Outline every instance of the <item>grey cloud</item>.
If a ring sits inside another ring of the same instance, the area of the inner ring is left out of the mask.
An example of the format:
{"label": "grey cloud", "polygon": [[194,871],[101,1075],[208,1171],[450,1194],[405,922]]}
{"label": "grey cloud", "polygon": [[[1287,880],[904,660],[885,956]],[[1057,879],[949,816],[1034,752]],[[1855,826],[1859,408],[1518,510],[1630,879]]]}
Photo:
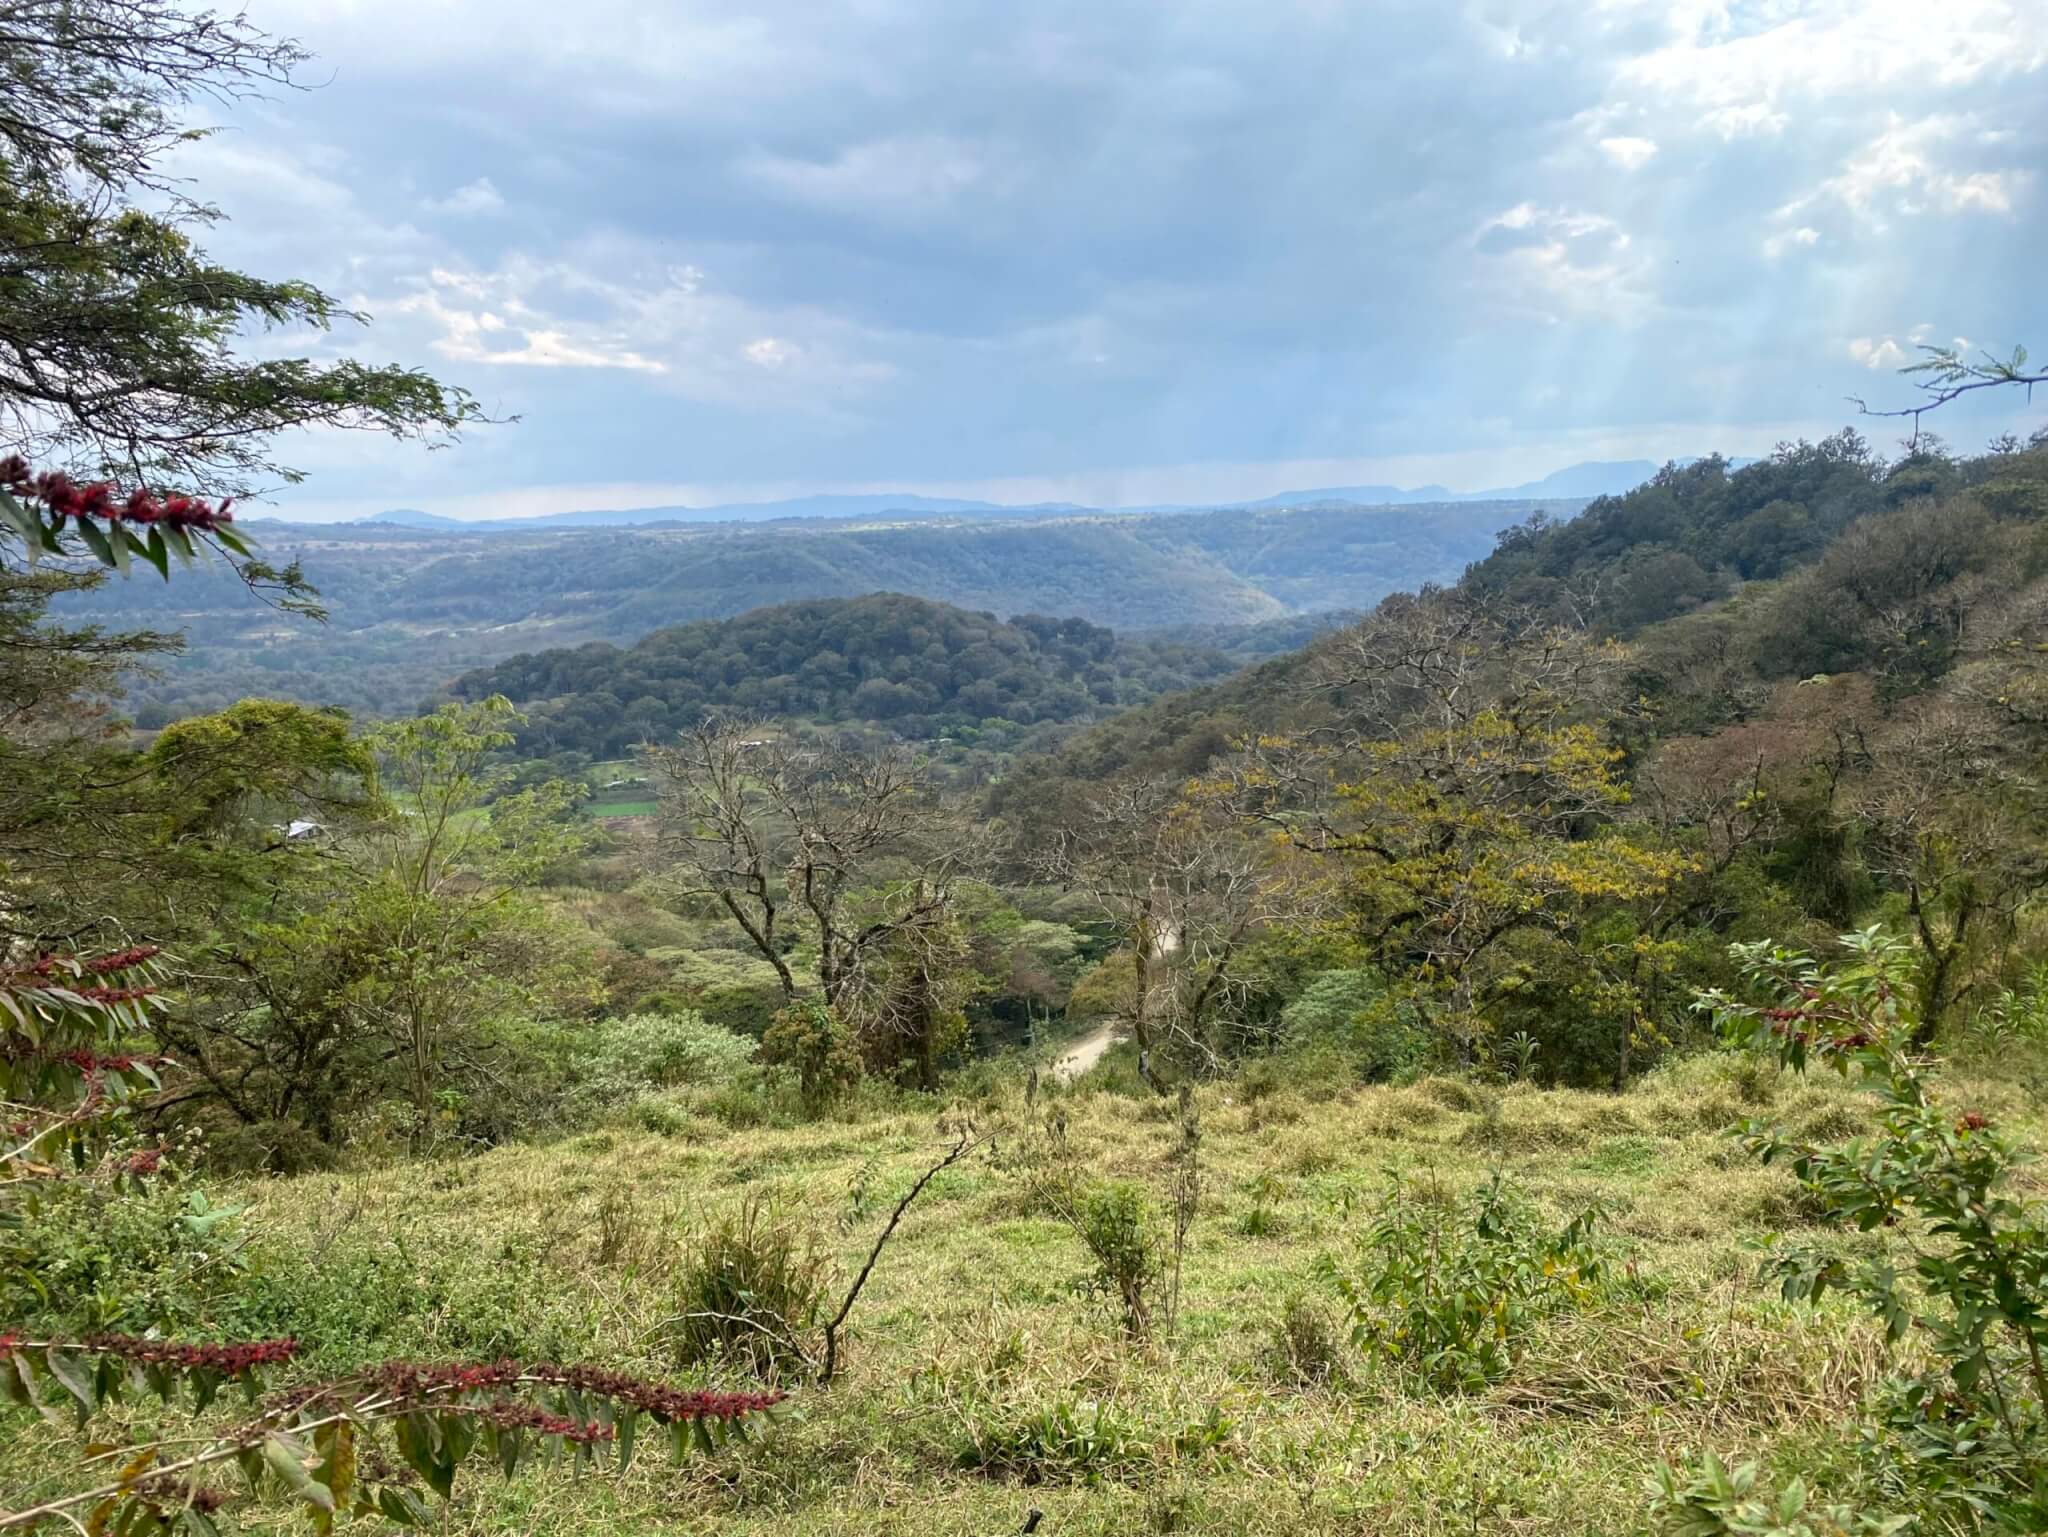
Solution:
{"label": "grey cloud", "polygon": [[[1872,380],[1846,347],[1937,317],[1944,332],[2017,340],[2048,335],[2048,307],[2030,270],[2043,230],[2048,55],[2025,23],[2030,0],[1816,0],[1759,9],[1584,1],[1158,6],[1147,0],[1061,0],[1025,8],[922,0],[851,8],[781,0],[595,1],[566,26],[551,4],[304,3],[265,18],[302,36],[336,72],[328,88],[271,104],[265,129],[200,147],[206,189],[236,215],[215,246],[361,295],[381,314],[365,350],[395,352],[487,391],[524,415],[522,427],[425,466],[373,454],[369,472],[417,487],[470,474],[813,484],[1043,474],[1136,464],[1478,450],[1486,433],[1656,432],[1662,424],[1808,422]],[[484,285],[459,313],[437,271]]]}

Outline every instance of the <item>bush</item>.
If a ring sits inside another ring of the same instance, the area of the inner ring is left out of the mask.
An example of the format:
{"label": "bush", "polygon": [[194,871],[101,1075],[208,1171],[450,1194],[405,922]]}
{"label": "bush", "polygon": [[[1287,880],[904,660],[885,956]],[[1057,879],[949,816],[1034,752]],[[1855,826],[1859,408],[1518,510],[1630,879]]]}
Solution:
{"label": "bush", "polygon": [[968,1415],[966,1425],[968,1440],[958,1456],[961,1466],[995,1476],[1015,1478],[1027,1484],[1072,1480],[1091,1483],[1143,1473],[1152,1463],[1151,1449],[1136,1423],[1110,1403],[1062,1398],[1042,1407]]}
{"label": "bush", "polygon": [[628,1101],[644,1090],[683,1087],[716,1088],[758,1076],[754,1043],[690,1011],[674,1013],[640,1013],[594,1025],[583,1054],[580,1094],[605,1106]]}
{"label": "bush", "polygon": [[50,1184],[19,1205],[0,1232],[0,1317],[48,1323],[59,1333],[178,1331],[205,1324],[216,1298],[233,1291],[240,1274],[237,1209],[212,1205],[200,1191],[165,1178],[142,1185],[103,1185],[80,1181]]}
{"label": "bush", "polygon": [[1118,1181],[1099,1185],[1083,1192],[1071,1209],[1070,1222],[1095,1261],[1095,1270],[1081,1282],[1082,1289],[1103,1299],[1117,1311],[1126,1334],[1142,1339],[1150,1331],[1151,1291],[1165,1269],[1162,1245],[1144,1190],[1134,1184]]}
{"label": "bush", "polygon": [[1360,968],[1321,972],[1281,1014],[1281,1039],[1290,1050],[1336,1046],[1348,1057],[1358,1078],[1365,1081],[1382,1081],[1410,1074],[1425,1062],[1429,1040],[1412,1005],[1389,993],[1378,973]]}
{"label": "bush", "polygon": [[1293,1387],[1320,1387],[1343,1379],[1344,1338],[1341,1330],[1322,1305],[1300,1292],[1289,1295],[1273,1328],[1270,1354],[1276,1378]]}
{"label": "bush", "polygon": [[[1831,1289],[1859,1299],[1895,1343],[1911,1335],[1933,1357],[1932,1367],[1895,1372],[1865,1405],[1861,1448],[1872,1484],[1929,1514],[1940,1527],[2048,1530],[2048,1476],[2040,1452],[2048,1437],[2048,1214],[2015,1187],[2014,1170],[2029,1157],[1979,1111],[1937,1103],[1916,1052],[1915,947],[1873,929],[1843,937],[1844,963],[1825,967],[1801,952],[1757,944],[1732,947],[1744,974],[1766,1001],[1745,1002],[1716,991],[1700,996],[1731,1040],[1800,1072],[1817,1062],[1863,1079],[1882,1105],[1877,1132],[1829,1146],[1753,1120],[1740,1127],[1741,1142],[1762,1161],[1788,1163],[1827,1225],[1867,1232],[1895,1228],[1912,1245],[1912,1268],[1904,1274],[1883,1256],[1854,1264],[1831,1250],[1797,1244],[1780,1247],[1772,1261],[1786,1299],[1817,1302]],[[1675,1529],[1750,1531],[1745,1525]]]}
{"label": "bush", "polygon": [[677,1313],[670,1323],[670,1344],[684,1366],[719,1359],[744,1363],[759,1375],[773,1379],[811,1360],[810,1338],[821,1319],[830,1264],[818,1239],[758,1193],[699,1234],[692,1252],[678,1274],[674,1295]]}
{"label": "bush", "polygon": [[761,1053],[766,1061],[794,1069],[806,1109],[814,1115],[842,1097],[863,1075],[863,1063],[857,1044],[842,1020],[830,1007],[814,1000],[796,1000],[780,1010],[762,1040]]}
{"label": "bush", "polygon": [[1361,1240],[1361,1267],[1356,1273],[1328,1267],[1349,1310],[1353,1343],[1443,1391],[1477,1390],[1506,1377],[1537,1319],[1588,1300],[1602,1269],[1591,1239],[1600,1211],[1589,1207],[1556,1232],[1543,1231],[1529,1202],[1498,1174],[1461,1201],[1447,1205],[1413,1199],[1398,1183]]}

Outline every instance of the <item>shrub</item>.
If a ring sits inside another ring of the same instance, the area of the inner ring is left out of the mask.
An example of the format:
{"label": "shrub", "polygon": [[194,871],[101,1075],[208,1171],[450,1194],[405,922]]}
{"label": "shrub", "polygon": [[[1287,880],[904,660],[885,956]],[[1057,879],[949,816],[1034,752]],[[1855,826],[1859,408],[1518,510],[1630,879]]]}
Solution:
{"label": "shrub", "polygon": [[1760,1003],[1710,991],[1699,999],[1732,1041],[1802,1072],[1814,1061],[1859,1077],[1876,1092],[1881,1108],[1876,1132],[1827,1147],[1753,1120],[1738,1128],[1742,1144],[1764,1163],[1788,1163],[1829,1226],[1897,1230],[1914,1245],[1911,1270],[1904,1275],[1884,1256],[1853,1264],[1836,1253],[1797,1244],[1777,1247],[1773,1267],[1787,1299],[1817,1302],[1831,1288],[1855,1297],[1881,1322],[1894,1343],[1910,1335],[1934,1357],[1933,1367],[1896,1372],[1866,1404],[1862,1445],[1872,1478],[1948,1526],[1974,1527],[1984,1518],[2014,1530],[2048,1530],[2048,1270],[2048,1215],[2013,1191],[2012,1173],[2028,1157],[1978,1111],[1938,1104],[1915,1054],[1914,947],[1874,929],[1842,937],[1846,960],[1826,967],[1802,952],[1758,944],[1732,948]]}
{"label": "shrub", "polygon": [[1104,1300],[1115,1309],[1128,1336],[1142,1339],[1150,1328],[1152,1292],[1166,1265],[1160,1235],[1143,1188],[1129,1182],[1113,1181],[1085,1190],[1074,1206],[1069,1220],[1095,1260],[1095,1268],[1081,1283],[1083,1290]]}
{"label": "shrub", "polygon": [[795,1070],[806,1109],[814,1115],[845,1094],[862,1077],[863,1060],[852,1034],[832,1008],[814,1000],[797,1000],[783,1007],[763,1037],[761,1048],[763,1059]]}
{"label": "shrub", "polygon": [[811,1360],[811,1338],[824,1306],[830,1264],[816,1235],[800,1228],[795,1220],[758,1193],[698,1234],[692,1253],[677,1275],[674,1297],[678,1311],[669,1326],[669,1340],[679,1361],[687,1366],[718,1358],[743,1363],[762,1376],[775,1377]]}
{"label": "shrub", "polygon": [[64,1332],[179,1330],[202,1323],[215,1299],[232,1291],[239,1275],[238,1209],[211,1205],[201,1191],[164,1179],[110,1186],[81,1181],[52,1183],[22,1202],[0,1229],[0,1317],[48,1321]]}
{"label": "shrub", "polygon": [[977,1410],[966,1417],[967,1442],[958,1458],[962,1467],[1031,1484],[1075,1480],[1091,1483],[1138,1474],[1150,1466],[1153,1458],[1136,1422],[1109,1403],[1062,1397],[1047,1406],[992,1412]]}
{"label": "shrub", "polygon": [[1288,1296],[1273,1329],[1270,1351],[1275,1375],[1283,1382],[1296,1387],[1320,1387],[1342,1379],[1345,1342],[1341,1330],[1323,1306],[1298,1291]]}
{"label": "shrub", "polygon": [[1911,1525],[1911,1517],[1881,1517],[1839,1505],[1814,1505],[1804,1482],[1795,1478],[1777,1491],[1759,1487],[1758,1468],[1752,1461],[1729,1469],[1710,1453],[1680,1472],[1665,1466],[1648,1484],[1655,1529],[1665,1537],[1887,1537]]}
{"label": "shrub", "polygon": [[1591,1239],[1601,1212],[1589,1207],[1557,1231],[1543,1231],[1526,1199],[1498,1174],[1461,1201],[1448,1205],[1409,1198],[1398,1182],[1361,1240],[1361,1266],[1355,1273],[1327,1265],[1350,1313],[1352,1342],[1441,1390],[1476,1390],[1507,1376],[1535,1320],[1588,1299],[1602,1269]]}
{"label": "shrub", "polygon": [[1429,1039],[1412,1004],[1388,992],[1376,971],[1347,969],[1322,972],[1281,1013],[1281,1037],[1290,1049],[1337,1046],[1349,1060],[1358,1079],[1379,1082],[1416,1071],[1426,1059]]}
{"label": "shrub", "polygon": [[676,1013],[640,1013],[595,1025],[584,1052],[580,1095],[604,1107],[629,1102],[646,1090],[685,1087],[715,1089],[759,1077],[754,1043],[688,1010]]}

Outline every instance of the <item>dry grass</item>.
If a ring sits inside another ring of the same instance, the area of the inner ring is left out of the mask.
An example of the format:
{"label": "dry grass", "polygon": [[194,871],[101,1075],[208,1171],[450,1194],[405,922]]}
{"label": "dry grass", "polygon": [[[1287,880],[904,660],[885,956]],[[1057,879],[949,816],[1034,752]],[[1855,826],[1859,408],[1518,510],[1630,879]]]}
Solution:
{"label": "dry grass", "polygon": [[[643,1458],[623,1480],[542,1472],[507,1483],[479,1474],[459,1490],[448,1531],[1003,1534],[1040,1506],[1049,1537],[1146,1531],[1622,1534],[1642,1530],[1641,1480],[1660,1460],[1708,1446],[1792,1467],[1815,1460],[1884,1362],[1882,1342],[1856,1315],[1780,1305],[1758,1281],[1754,1239],[1802,1216],[1789,1176],[1749,1166],[1718,1133],[1732,1119],[1761,1111],[1810,1130],[1858,1125],[1867,1105],[1840,1083],[1746,1079],[1731,1063],[1685,1064],[1620,1097],[1432,1081],[1315,1101],[1283,1089],[1247,1105],[1225,1085],[1203,1090],[1205,1198],[1189,1247],[1178,1338],[1134,1346],[1071,1289],[1088,1266],[1076,1240],[1027,1198],[1006,1137],[996,1158],[946,1172],[907,1218],[855,1311],[844,1377],[830,1392],[811,1392],[768,1447],[680,1468]],[[795,1128],[730,1132],[704,1121],[677,1138],[616,1129],[466,1162],[269,1182],[246,1189],[265,1251],[332,1266],[340,1254],[395,1247],[421,1298],[381,1338],[328,1341],[333,1362],[388,1349],[423,1356],[474,1352],[481,1342],[671,1373],[661,1334],[690,1234],[747,1199],[773,1199],[816,1229],[845,1273],[939,1140],[935,1110]],[[1327,1379],[1291,1368],[1278,1338],[1289,1297],[1333,1301],[1314,1275],[1319,1254],[1348,1251],[1367,1205],[1396,1173],[1424,1192],[1461,1190],[1497,1166],[1559,1213],[1595,1195],[1611,1203],[1623,1268],[1597,1308],[1547,1320],[1506,1382],[1473,1397],[1418,1395],[1354,1358]],[[1061,1098],[1070,1141],[1093,1173],[1159,1184],[1173,1125],[1140,1101],[1083,1092]],[[1114,1431],[1108,1450],[1050,1453],[1034,1486],[961,1466],[970,1444],[1081,1406]],[[0,1487],[51,1455],[47,1441],[19,1420],[15,1447],[0,1451]],[[2022,1117],[2039,1113],[1993,1083],[1954,1082],[1948,1092]],[[984,1124],[1025,1115],[1013,1098],[976,1107]]]}

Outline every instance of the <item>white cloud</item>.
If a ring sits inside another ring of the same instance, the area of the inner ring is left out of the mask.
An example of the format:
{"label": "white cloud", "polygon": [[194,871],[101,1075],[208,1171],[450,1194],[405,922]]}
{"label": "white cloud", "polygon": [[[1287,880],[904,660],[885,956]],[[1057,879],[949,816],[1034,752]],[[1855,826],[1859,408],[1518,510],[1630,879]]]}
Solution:
{"label": "white cloud", "polygon": [[1485,223],[1473,238],[1473,250],[1494,264],[1493,272],[1510,304],[1554,324],[1568,314],[1627,322],[1639,321],[1652,305],[1645,265],[1628,232],[1610,217],[1569,208],[1546,208],[1525,202],[1511,207]]}
{"label": "white cloud", "polygon": [[1762,250],[1767,260],[1776,261],[1795,248],[1811,248],[1818,244],[1821,232],[1810,226],[1802,226],[1776,233],[1764,239]]}
{"label": "white cloud", "polygon": [[1994,77],[2040,70],[2048,61],[2048,36],[2039,25],[2038,0],[1808,0],[1804,4],[1743,7],[1739,12],[1723,4],[1696,5],[1670,19],[1670,41],[1626,62],[1619,73],[1631,88],[1712,108],[1762,108],[1769,114],[1786,98],[1820,99],[1878,93],[1899,82],[1923,82],[1954,89]]}
{"label": "white cloud", "polygon": [[1633,136],[1616,136],[1599,139],[1598,146],[1609,159],[1624,170],[1634,171],[1647,164],[1658,153],[1658,145],[1654,140]]}
{"label": "white cloud", "polygon": [[712,285],[703,269],[691,264],[649,264],[638,246],[589,244],[573,260],[543,261],[516,254],[494,269],[442,267],[413,282],[412,291],[380,307],[386,315],[409,317],[425,326],[429,350],[454,362],[486,366],[595,369],[659,376],[666,386],[693,398],[768,409],[830,412],[891,377],[891,367],[852,355],[867,340],[828,315],[760,307]]}
{"label": "white cloud", "polygon": [[789,343],[776,337],[763,337],[747,343],[741,351],[748,360],[764,368],[779,368],[796,356],[798,350]]}
{"label": "white cloud", "polygon": [[458,188],[445,198],[430,202],[428,206],[437,211],[461,215],[480,215],[500,212],[505,206],[504,199],[488,176],[483,176]]}
{"label": "white cloud", "polygon": [[[548,325],[517,325],[492,310],[471,309],[444,297],[444,288],[458,299],[472,296],[484,285],[466,275],[460,286],[449,284],[406,296],[388,307],[389,313],[423,317],[438,330],[429,345],[438,354],[454,362],[486,365],[612,369],[654,373],[666,372],[665,365],[619,343],[616,339],[588,335],[576,338],[560,327]],[[523,317],[531,312],[507,295],[504,307]],[[523,338],[518,345],[505,345],[492,340],[513,331]]]}
{"label": "white cloud", "polygon": [[1879,226],[1891,215],[1984,213],[2011,214],[2016,197],[2031,183],[2032,172],[2024,168],[1966,170],[1945,162],[1945,150],[1966,137],[1967,119],[1941,113],[1910,121],[1893,112],[1881,132],[1847,159],[1840,171],[1809,194],[1787,205],[1787,214],[1821,201],[1834,201]]}
{"label": "white cloud", "polygon": [[832,211],[879,217],[919,217],[939,212],[983,178],[988,165],[982,152],[969,144],[943,136],[929,135],[874,140],[849,146],[825,161],[762,153],[750,154],[739,163],[740,174],[791,200]]}
{"label": "white cloud", "polygon": [[1782,133],[1791,120],[1789,114],[1774,108],[1766,102],[1750,102],[1741,104],[1717,107],[1704,114],[1698,121],[1699,125],[1726,141],[1755,137],[1775,137]]}
{"label": "white cloud", "polygon": [[1892,337],[1880,338],[1857,338],[1848,343],[1848,354],[1852,360],[1873,371],[1899,368],[1907,362],[1909,356]]}

